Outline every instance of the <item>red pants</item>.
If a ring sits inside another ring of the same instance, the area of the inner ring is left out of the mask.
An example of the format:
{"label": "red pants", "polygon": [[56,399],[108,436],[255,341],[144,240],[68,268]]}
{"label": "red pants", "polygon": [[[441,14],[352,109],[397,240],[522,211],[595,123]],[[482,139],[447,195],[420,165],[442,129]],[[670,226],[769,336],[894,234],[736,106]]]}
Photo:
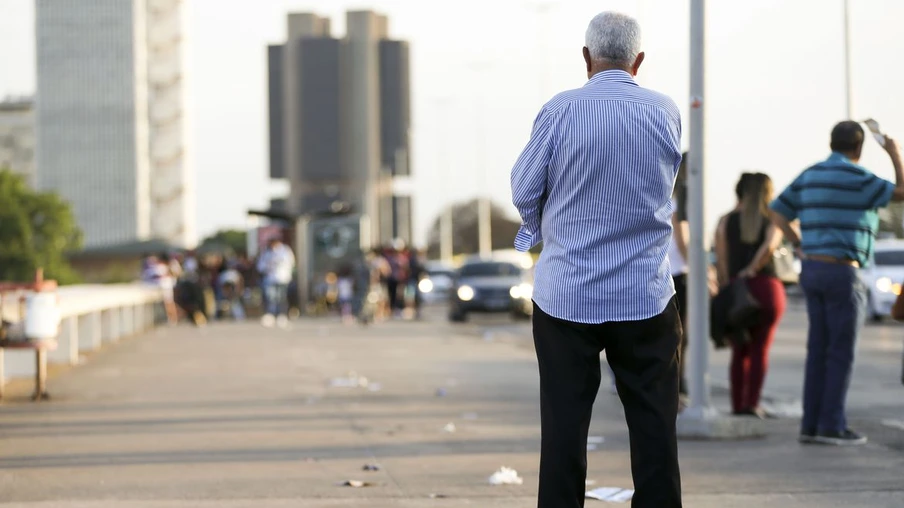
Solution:
{"label": "red pants", "polygon": [[758,276],[747,280],[751,295],[762,305],[762,314],[759,324],[750,329],[751,341],[743,346],[733,346],[730,371],[732,407],[735,413],[758,408],[768,366],[768,355],[779,322],[785,311],[786,301],[785,289],[781,281],[775,277]]}

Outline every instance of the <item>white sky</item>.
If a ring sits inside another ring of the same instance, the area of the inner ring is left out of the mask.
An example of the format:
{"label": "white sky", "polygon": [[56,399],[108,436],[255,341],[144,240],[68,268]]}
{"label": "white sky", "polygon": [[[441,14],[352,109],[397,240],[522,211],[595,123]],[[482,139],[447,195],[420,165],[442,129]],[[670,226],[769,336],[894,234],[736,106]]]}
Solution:
{"label": "white sky", "polygon": [[[189,67],[192,90],[190,106],[198,198],[198,225],[202,235],[221,227],[244,225],[247,208],[264,206],[277,187],[268,182],[266,70],[266,44],[284,41],[286,12],[313,11],[333,17],[334,34],[344,34],[344,11],[368,7],[389,14],[391,36],[411,41],[412,54],[414,198],[416,237],[422,239],[430,222],[443,206],[489,189],[495,201],[510,207],[509,170],[526,140],[539,105],[559,90],[581,86],[585,80],[581,51],[585,26],[598,11],[614,8],[637,16],[642,24],[647,58],[639,76],[642,84],[672,96],[686,115],[688,99],[688,0],[456,0],[377,0],[350,2],[345,0],[190,0]],[[710,227],[720,213],[733,205],[733,186],[741,170],[769,172],[780,189],[807,165],[828,155],[828,131],[844,115],[842,16],[842,0],[711,0],[708,4],[707,121],[707,216]],[[904,71],[900,64],[904,48],[899,26],[904,17],[904,3],[899,0],[851,0],[855,118],[875,117],[891,135],[904,136]],[[0,95],[33,92],[35,80],[33,0],[0,0]],[[871,143],[863,162],[881,177],[894,178],[891,166],[882,152]],[[543,2],[555,6],[542,15],[533,8]]]}

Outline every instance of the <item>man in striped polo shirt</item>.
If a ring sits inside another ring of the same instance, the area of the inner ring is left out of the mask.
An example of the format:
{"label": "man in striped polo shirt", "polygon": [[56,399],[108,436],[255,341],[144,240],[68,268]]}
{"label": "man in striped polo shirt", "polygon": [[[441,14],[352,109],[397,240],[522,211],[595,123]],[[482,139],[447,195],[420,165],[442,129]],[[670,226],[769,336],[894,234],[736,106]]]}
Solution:
{"label": "man in striped polo shirt", "polygon": [[[803,260],[800,282],[806,296],[809,325],[804,390],[804,413],[801,425],[800,442],[836,445],[858,445],[866,443],[866,438],[848,428],[845,415],[845,402],[853,364],[855,346],[866,314],[867,286],[859,277],[859,269],[869,264],[879,223],[877,210],[892,201],[904,201],[904,167],[896,141],[886,137],[884,146],[895,168],[896,184],[879,178],[858,164],[864,141],[864,131],[856,121],[844,121],[835,126],[831,134],[831,157],[805,170],[772,204],[774,222],[797,249]],[[799,221],[799,227],[792,227],[791,221]]]}

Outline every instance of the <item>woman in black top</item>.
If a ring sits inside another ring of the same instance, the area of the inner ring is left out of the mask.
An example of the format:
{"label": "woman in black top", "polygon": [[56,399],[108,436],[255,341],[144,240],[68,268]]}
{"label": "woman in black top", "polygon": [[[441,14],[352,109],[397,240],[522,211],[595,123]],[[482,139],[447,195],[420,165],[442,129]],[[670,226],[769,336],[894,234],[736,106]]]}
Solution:
{"label": "woman in black top", "polygon": [[777,278],[773,262],[773,252],[781,240],[781,233],[769,220],[769,206],[773,193],[771,180],[766,174],[756,173],[741,183],[741,198],[737,209],[725,216],[720,222],[716,238],[717,264],[720,287],[724,287],[739,277],[745,279],[752,295],[761,305],[760,322],[749,330],[751,339],[749,343],[741,345],[733,345],[730,374],[732,405],[734,414],[763,417],[765,413],[758,407],[768,365],[768,353],[780,320],[785,310],[785,291],[782,282]]}

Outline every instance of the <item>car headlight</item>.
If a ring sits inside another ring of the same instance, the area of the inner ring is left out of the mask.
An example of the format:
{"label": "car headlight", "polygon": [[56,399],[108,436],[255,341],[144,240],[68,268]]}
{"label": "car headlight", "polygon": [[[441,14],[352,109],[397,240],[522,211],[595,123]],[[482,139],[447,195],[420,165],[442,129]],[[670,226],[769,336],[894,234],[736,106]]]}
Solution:
{"label": "car headlight", "polygon": [[419,281],[418,286],[419,291],[423,293],[427,293],[431,292],[434,288],[433,282],[429,279],[426,278]]}
{"label": "car headlight", "polygon": [[533,288],[532,285],[525,283],[510,288],[510,297],[517,299],[530,299],[532,296],[532,292]]}
{"label": "car headlight", "polygon": [[893,284],[891,279],[887,277],[881,277],[875,281],[875,285],[877,290],[881,292],[886,293],[892,292]]}
{"label": "car headlight", "polygon": [[474,289],[466,285],[464,285],[458,288],[457,293],[458,298],[462,301],[469,301],[473,299],[475,295]]}

